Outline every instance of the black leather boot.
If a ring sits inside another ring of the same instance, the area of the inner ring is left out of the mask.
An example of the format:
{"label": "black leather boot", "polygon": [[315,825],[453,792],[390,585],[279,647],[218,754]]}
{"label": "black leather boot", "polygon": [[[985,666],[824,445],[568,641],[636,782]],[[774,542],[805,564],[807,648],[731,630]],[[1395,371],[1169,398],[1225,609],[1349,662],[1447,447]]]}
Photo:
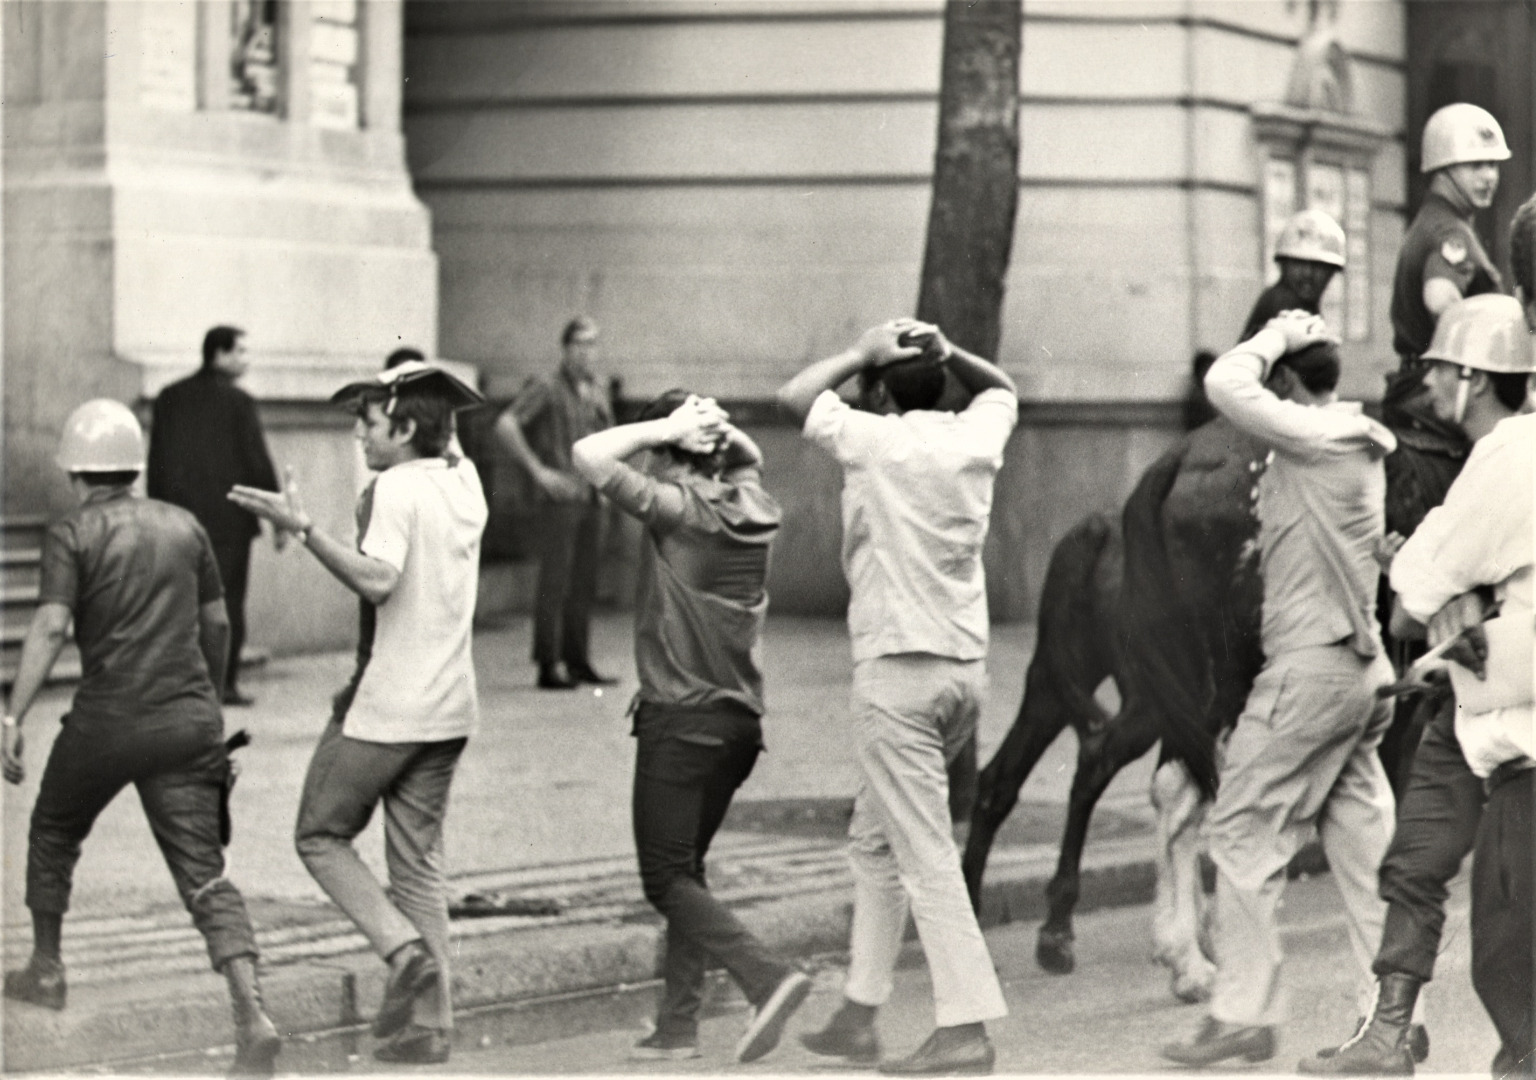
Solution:
{"label": "black leather boot", "polygon": [[1298,1064],[1298,1072],[1308,1075],[1414,1075],[1415,1061],[1410,1039],[1411,1018],[1421,984],[1420,980],[1408,975],[1395,973],[1382,976],[1378,982],[1377,1002],[1370,1017],[1354,1037],[1327,1055],[1302,1059]]}
{"label": "black leather boot", "polygon": [[244,955],[231,958],[222,967],[230,994],[236,1030],[236,1055],[230,1071],[230,1076],[254,1076],[271,1077],[275,1060],[281,1049],[281,1038],[274,1024],[265,1012],[254,957]]}

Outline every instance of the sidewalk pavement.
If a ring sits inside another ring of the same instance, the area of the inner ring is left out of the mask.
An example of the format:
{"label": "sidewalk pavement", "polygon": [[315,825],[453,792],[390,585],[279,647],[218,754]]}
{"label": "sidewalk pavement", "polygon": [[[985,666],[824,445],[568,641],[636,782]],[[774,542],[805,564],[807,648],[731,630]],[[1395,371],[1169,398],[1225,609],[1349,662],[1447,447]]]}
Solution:
{"label": "sidewalk pavement", "polygon": [[[607,691],[542,692],[534,689],[527,620],[479,632],[475,648],[484,721],[460,764],[449,813],[448,862],[455,891],[544,904],[552,913],[455,920],[454,1000],[462,1008],[581,999],[582,1023],[603,1023],[589,995],[655,979],[660,923],[641,896],[628,821],[632,751],[624,712],[634,690],[628,617],[609,613],[593,626],[593,664],[623,681]],[[771,711],[764,721],[768,751],[741,792],[709,859],[711,884],[772,945],[800,956],[845,950],[851,892],[841,841],[858,778],[844,721],[851,668],[844,628],[837,620],[771,618],[762,650]],[[221,1046],[232,1038],[227,1000],[163,868],[135,798],[118,797],[87,840],[64,933],[71,1002],[61,1013],[16,1004],[4,1010],[4,1067],[10,1071],[136,1060]],[[250,729],[254,742],[238,754],[242,773],[233,797],[229,876],[244,892],[258,930],[268,1002],[284,1035],[301,1036],[365,1023],[381,995],[384,967],[315,886],[291,849],[291,827],[304,770],[334,693],[350,671],[350,654],[277,659],[242,679],[258,705],[226,713],[226,727]],[[1065,733],[1038,765],[994,852],[985,897],[986,922],[1039,918],[1075,762],[1075,740]],[[1151,899],[1153,840],[1148,758],[1125,770],[1102,799],[1084,863],[1082,908]],[[4,950],[7,969],[24,964],[31,940],[23,898],[27,816],[69,689],[48,692],[29,718],[28,781],[5,791]],[[1033,627],[996,627],[991,659],[992,695],[980,727],[983,762],[1013,722],[1033,641]],[[376,823],[357,841],[360,852],[382,877],[381,841]],[[529,1040],[550,1023],[545,1009],[529,1009]]]}

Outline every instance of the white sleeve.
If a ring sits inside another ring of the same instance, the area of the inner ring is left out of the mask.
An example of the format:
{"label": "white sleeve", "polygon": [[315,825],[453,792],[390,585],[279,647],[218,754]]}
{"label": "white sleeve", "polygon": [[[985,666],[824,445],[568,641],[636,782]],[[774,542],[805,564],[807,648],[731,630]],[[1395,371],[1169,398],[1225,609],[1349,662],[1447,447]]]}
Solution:
{"label": "white sleeve", "polygon": [[1495,438],[1497,433],[1478,443],[1441,505],[1430,510],[1423,522],[1395,556],[1390,575],[1391,584],[1406,612],[1421,622],[1427,622],[1448,600],[1480,586],[1496,584],[1532,562],[1532,469],[1529,444]]}
{"label": "white sleeve", "polygon": [[1265,329],[1220,357],[1209,370],[1203,383],[1212,406],[1241,430],[1283,455],[1304,460],[1314,459],[1332,449],[1359,448],[1369,441],[1366,423],[1359,418],[1278,398],[1264,383],[1272,367],[1284,353],[1284,338],[1277,330]]}
{"label": "white sleeve", "polygon": [[974,397],[962,414],[968,427],[980,438],[982,446],[989,455],[1000,456],[1018,420],[1018,400],[1010,391],[999,388],[993,388],[981,392]]}
{"label": "white sleeve", "polygon": [[807,414],[803,429],[804,437],[833,455],[840,462],[846,464],[867,458],[876,444],[883,429],[882,418],[853,408],[833,391],[825,390],[816,398]]}
{"label": "white sleeve", "polygon": [[414,508],[405,485],[386,471],[377,478],[374,491],[372,510],[359,550],[365,555],[386,562],[400,572],[404,571],[409,551]]}

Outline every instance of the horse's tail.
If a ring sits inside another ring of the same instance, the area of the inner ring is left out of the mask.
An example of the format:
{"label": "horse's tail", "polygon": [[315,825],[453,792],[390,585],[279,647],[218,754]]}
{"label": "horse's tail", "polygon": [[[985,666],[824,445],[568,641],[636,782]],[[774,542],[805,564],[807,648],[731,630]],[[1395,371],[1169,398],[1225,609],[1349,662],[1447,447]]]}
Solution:
{"label": "horse's tail", "polygon": [[1213,798],[1216,788],[1215,734],[1207,723],[1214,690],[1211,658],[1207,654],[1199,615],[1181,593],[1164,526],[1163,508],[1179,474],[1189,444],[1185,440],[1164,454],[1143,475],[1124,506],[1125,577],[1122,592],[1122,646],[1125,662],[1135,682],[1131,692],[1142,693],[1164,718],[1162,757],[1182,761],[1204,796]]}
{"label": "horse's tail", "polygon": [[1081,519],[1054,547],[1042,588],[1034,663],[1044,664],[1044,673],[1071,715],[1109,719],[1092,695],[1102,677],[1096,671],[1107,666],[1093,652],[1104,646],[1103,629],[1097,625],[1096,570],[1113,533],[1113,522],[1097,511]]}

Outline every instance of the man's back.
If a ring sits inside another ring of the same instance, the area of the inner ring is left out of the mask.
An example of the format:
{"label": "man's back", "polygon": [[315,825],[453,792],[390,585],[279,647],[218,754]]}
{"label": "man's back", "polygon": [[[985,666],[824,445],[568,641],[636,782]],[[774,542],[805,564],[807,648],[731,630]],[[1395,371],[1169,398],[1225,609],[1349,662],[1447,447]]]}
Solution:
{"label": "man's back", "polygon": [[219,713],[200,643],[199,608],[223,595],[208,537],[189,513],[163,502],[136,498],[124,487],[98,490],[83,505],[50,526],[44,552],[40,601],[65,604],[72,612],[84,670],[72,709],[82,715],[136,720],[159,714],[217,720]]}
{"label": "man's back", "polygon": [[849,622],[855,660],[915,651],[960,659],[979,659],[987,653],[988,621],[982,551],[989,523],[994,479],[1001,466],[1003,449],[1017,419],[1017,399],[1002,389],[978,394],[967,409],[958,413],[922,410],[882,416],[854,410],[829,391],[818,398],[806,419],[805,434],[833,454],[844,467],[843,516],[843,561],[851,592]]}
{"label": "man's back", "polygon": [[278,484],[262,435],[253,400],[228,377],[208,368],[163,389],[155,402],[146,477],[149,496],[189,509],[217,544],[235,542],[255,537],[259,530],[254,516],[227,500],[228,491],[236,483],[276,491]]}

